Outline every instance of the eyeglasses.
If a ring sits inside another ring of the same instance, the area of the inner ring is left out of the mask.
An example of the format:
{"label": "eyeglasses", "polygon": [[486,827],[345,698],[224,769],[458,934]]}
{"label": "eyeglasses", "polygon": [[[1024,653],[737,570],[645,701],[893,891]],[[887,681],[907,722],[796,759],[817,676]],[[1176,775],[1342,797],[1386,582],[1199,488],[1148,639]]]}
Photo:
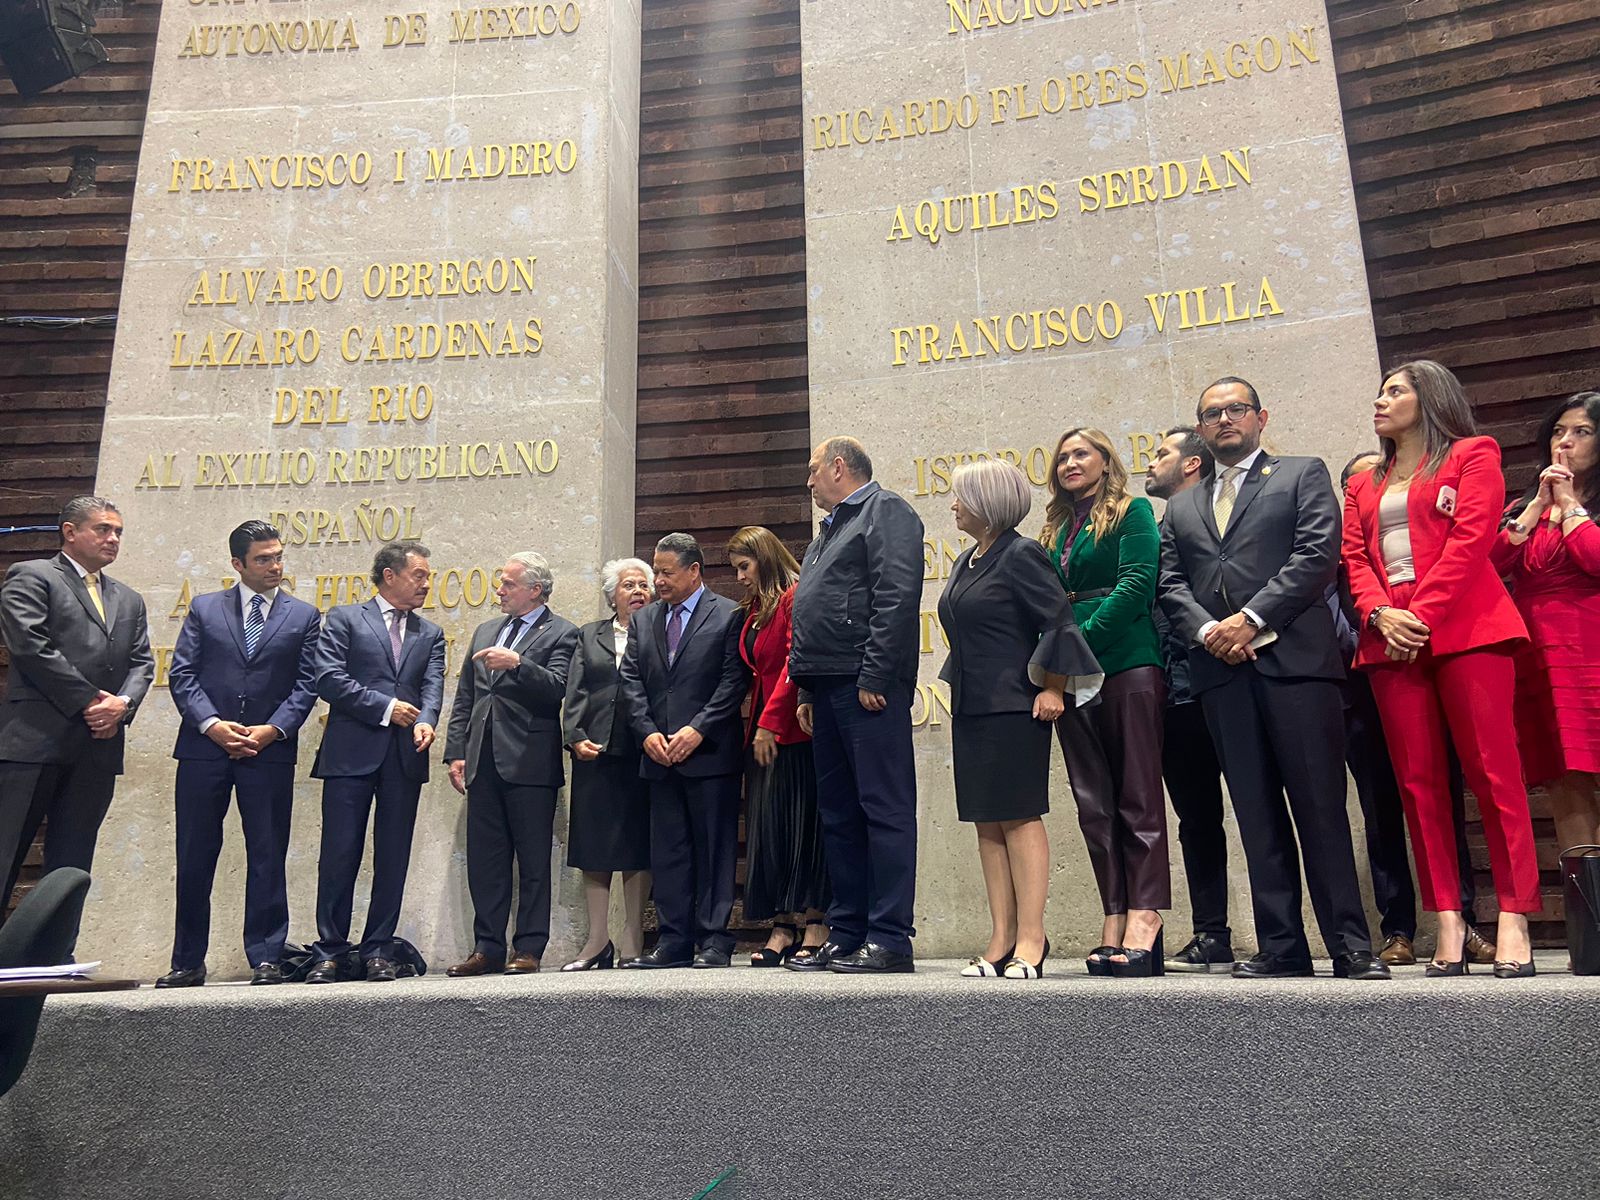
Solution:
{"label": "eyeglasses", "polygon": [[1230,405],[1208,409],[1199,414],[1199,422],[1206,427],[1213,427],[1219,424],[1225,414],[1231,423],[1236,423],[1242,420],[1247,414],[1259,411],[1256,406],[1243,403],[1235,403]]}

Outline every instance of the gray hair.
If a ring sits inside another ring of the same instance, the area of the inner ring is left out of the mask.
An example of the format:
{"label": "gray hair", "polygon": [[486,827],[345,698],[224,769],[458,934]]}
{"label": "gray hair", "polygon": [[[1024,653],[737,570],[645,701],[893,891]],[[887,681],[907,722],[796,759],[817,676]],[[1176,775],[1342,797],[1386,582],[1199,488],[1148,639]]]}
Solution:
{"label": "gray hair", "polygon": [[863,445],[856,438],[845,436],[836,436],[826,439],[818,449],[820,464],[825,466],[835,458],[840,459],[853,478],[870,481],[873,476],[872,462]]}
{"label": "gray hair", "polygon": [[553,592],[554,578],[546,559],[536,552],[526,551],[513,554],[509,557],[508,562],[521,564],[525,569],[523,583],[530,585],[538,585],[542,590],[543,598],[548,601]]}
{"label": "gray hair", "polygon": [[667,552],[676,555],[681,566],[685,568],[695,564],[704,565],[704,556],[700,546],[696,539],[687,533],[673,532],[661,538],[655,548],[657,553]]}
{"label": "gray hair", "polygon": [[621,582],[622,575],[629,570],[637,570],[643,574],[653,597],[654,589],[652,578],[653,572],[651,566],[638,557],[627,557],[606,561],[601,570],[601,584],[603,597],[607,604],[615,610],[615,594]]}
{"label": "gray hair", "polygon": [[58,522],[58,528],[70,523],[76,527],[85,525],[96,512],[111,512],[120,514],[118,507],[110,500],[102,497],[90,495],[81,495],[69,499],[60,511]]}
{"label": "gray hair", "polygon": [[431,558],[431,551],[419,541],[397,541],[383,544],[376,553],[374,558],[371,579],[375,586],[382,586],[385,570],[393,570],[398,574],[405,570],[410,556],[414,555],[426,560]]}
{"label": "gray hair", "polygon": [[1028,479],[1017,467],[998,459],[984,459],[969,463],[957,469],[952,480],[952,490],[962,506],[972,513],[997,535],[1014,529],[1027,517],[1032,505],[1032,492]]}

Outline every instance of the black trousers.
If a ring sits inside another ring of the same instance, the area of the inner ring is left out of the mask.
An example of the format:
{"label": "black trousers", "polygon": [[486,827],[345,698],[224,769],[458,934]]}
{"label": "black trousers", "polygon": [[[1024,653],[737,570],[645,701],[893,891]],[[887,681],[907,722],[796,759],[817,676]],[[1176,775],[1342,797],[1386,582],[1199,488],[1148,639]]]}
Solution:
{"label": "black trousers", "polygon": [[688,778],[670,770],[666,778],[650,781],[650,846],[654,901],[659,923],[658,949],[675,960],[688,957],[696,950],[715,949],[731,953],[735,941],[727,928],[734,900],[741,778],[738,774]]}
{"label": "black trousers", "polygon": [[281,960],[289,926],[285,863],[289,844],[295,765],[292,761],[266,762],[224,759],[181,759],[177,769],[175,796],[177,868],[175,936],[171,962],[174,970],[193,970],[204,965],[208,948],[213,884],[224,833],[224,819],[232,797],[237,795],[246,851],[244,950],[251,966]]}
{"label": "black trousers", "polygon": [[318,935],[315,951],[317,959],[336,958],[348,951],[355,885],[364,848],[369,814],[376,808],[373,839],[373,877],[366,924],[359,950],[363,959],[391,957],[402,904],[421,783],[406,777],[399,759],[401,739],[391,738],[389,750],[378,771],[365,775],[326,778],[323,783],[322,814],[323,819],[316,908]]}
{"label": "black trousers", "polygon": [[916,779],[913,753],[910,689],[897,685],[887,693],[887,707],[873,714],[860,705],[855,677],[833,677],[815,684],[813,751],[825,858],[833,896],[828,915],[831,939],[849,952],[867,940],[902,954],[912,953],[917,841]]}
{"label": "black trousers", "polygon": [[0,761],[0,865],[5,869],[4,890],[0,892],[0,922],[26,856],[42,822],[47,821],[44,850],[43,873],[68,865],[91,871],[99,831],[110,805],[117,775],[96,763],[80,759],[72,762],[39,764]]}
{"label": "black trousers", "polygon": [[551,853],[557,788],[506,783],[496,768],[488,736],[468,790],[467,817],[467,876],[474,909],[475,948],[494,960],[506,955],[506,929],[511,907],[513,862],[515,857],[518,890],[516,921],[511,945],[514,951],[541,958],[548,943],[551,912]]}
{"label": "black trousers", "polygon": [[1164,713],[1163,776],[1178,822],[1177,834],[1184,860],[1195,934],[1208,934],[1231,945],[1231,931],[1228,921],[1227,843],[1223,825],[1224,809],[1221,768],[1201,704],[1195,700],[1169,706]]}
{"label": "black trousers", "polygon": [[1295,960],[1310,958],[1301,913],[1301,859],[1317,922],[1330,955],[1372,950],[1359,886],[1346,807],[1342,695],[1338,683],[1324,680],[1285,680],[1262,675],[1249,663],[1234,671],[1227,683],[1203,693],[1201,701],[1228,784],[1247,861],[1259,951]]}

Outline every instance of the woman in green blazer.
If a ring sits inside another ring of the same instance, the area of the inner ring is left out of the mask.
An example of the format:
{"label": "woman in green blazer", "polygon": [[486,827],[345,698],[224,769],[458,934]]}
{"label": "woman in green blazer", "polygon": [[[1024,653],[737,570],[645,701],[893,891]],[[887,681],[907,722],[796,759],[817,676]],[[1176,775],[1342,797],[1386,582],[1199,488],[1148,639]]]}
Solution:
{"label": "woman in green blazer", "polygon": [[1045,528],[1040,537],[1071,599],[1074,616],[1106,675],[1097,706],[1067,709],[1056,726],[1105,913],[1102,942],[1086,960],[1091,975],[1143,976],[1163,973],[1162,910],[1171,906],[1171,892],[1161,760],[1165,688],[1159,637],[1152,617],[1160,537],[1150,502],[1128,494],[1128,475],[1106,434],[1093,428],[1070,429],[1058,442]]}

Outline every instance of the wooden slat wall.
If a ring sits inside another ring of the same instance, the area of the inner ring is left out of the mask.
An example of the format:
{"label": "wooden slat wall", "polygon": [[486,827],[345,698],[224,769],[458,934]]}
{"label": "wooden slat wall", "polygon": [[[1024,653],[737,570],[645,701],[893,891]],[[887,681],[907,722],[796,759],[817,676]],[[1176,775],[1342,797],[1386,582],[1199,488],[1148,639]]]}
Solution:
{"label": "wooden slat wall", "polygon": [[[1557,399],[1600,384],[1600,2],[1588,0],[1333,0],[1328,5],[1380,352],[1388,364],[1422,356],[1438,359],[1459,373],[1483,425],[1505,448],[1510,488],[1520,490],[1532,478],[1536,423]],[[1554,833],[1540,793],[1533,797],[1545,899],[1545,919],[1535,923],[1536,942],[1551,945],[1565,942]],[[1484,919],[1495,912],[1481,825],[1469,827]]]}
{"label": "wooden slat wall", "polygon": [[646,561],[659,535],[681,529],[703,540],[718,590],[733,590],[722,549],[729,534],[744,524],[765,524],[799,552],[810,538],[810,506],[803,479],[809,454],[800,71],[800,0],[645,0],[641,92],[637,543]]}
{"label": "wooden slat wall", "polygon": [[[96,32],[111,58],[87,75],[25,100],[0,70],[0,316],[34,315],[84,317],[117,313],[138,153],[159,13],[159,0],[103,0],[97,6]],[[0,526],[51,524],[64,499],[93,488],[114,333],[110,328],[41,331],[0,327]],[[0,567],[53,550],[58,539],[52,533],[0,537]]]}

